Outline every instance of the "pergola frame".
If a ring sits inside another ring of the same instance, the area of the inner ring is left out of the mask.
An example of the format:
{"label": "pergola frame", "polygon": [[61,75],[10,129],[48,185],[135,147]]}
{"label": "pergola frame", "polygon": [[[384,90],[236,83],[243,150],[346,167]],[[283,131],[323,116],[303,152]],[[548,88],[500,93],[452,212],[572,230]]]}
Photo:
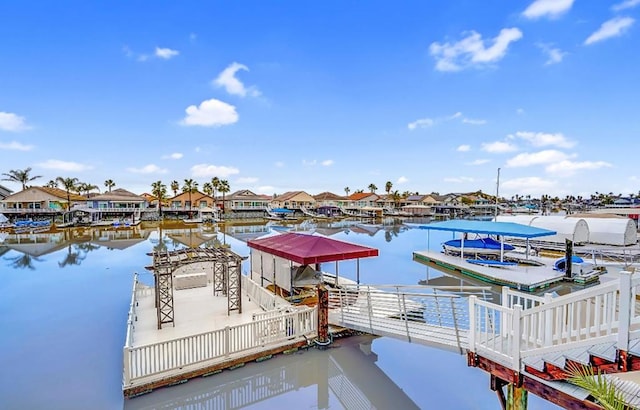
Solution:
{"label": "pergola frame", "polygon": [[242,314],[241,285],[241,263],[244,258],[227,248],[187,248],[173,251],[155,251],[150,254],[153,258],[153,265],[147,268],[154,272],[155,304],[157,311],[157,325],[160,330],[164,324],[171,324],[175,326],[174,316],[173,279],[174,272],[180,267],[199,262],[213,262],[213,296],[221,294],[227,296],[228,304],[227,315],[236,310]]}

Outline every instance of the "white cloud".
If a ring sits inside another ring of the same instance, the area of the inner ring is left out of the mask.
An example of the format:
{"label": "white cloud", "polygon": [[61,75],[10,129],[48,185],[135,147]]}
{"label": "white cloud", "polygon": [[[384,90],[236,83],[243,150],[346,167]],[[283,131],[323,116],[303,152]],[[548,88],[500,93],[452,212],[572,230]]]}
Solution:
{"label": "white cloud", "polygon": [[79,163],[51,159],[41,163],[37,164],[39,166],[46,169],[51,169],[65,171],[69,171],[78,172],[92,169],[94,167]]}
{"label": "white cloud", "polygon": [[410,180],[404,176],[400,176],[397,181],[396,183],[399,184],[403,184],[408,182]]}
{"label": "white cloud", "polygon": [[471,150],[471,146],[469,145],[464,144],[457,147],[456,151],[463,152],[467,152]]}
{"label": "white cloud", "polygon": [[585,40],[584,44],[589,45],[610,38],[620,36],[626,32],[626,30],[634,24],[635,20],[630,17],[622,17],[615,17],[603,23],[598,30],[593,33]]}
{"label": "white cloud", "polygon": [[273,194],[275,191],[275,187],[271,186],[259,186],[261,187],[257,187],[256,192],[257,194],[264,195],[273,195]]}
{"label": "white cloud", "polygon": [[276,161],[274,165],[278,168],[281,168],[285,166],[284,162],[280,161]]}
{"label": "white cloud", "polygon": [[481,35],[475,31],[471,31],[468,36],[457,42],[453,43],[447,42],[443,44],[435,42],[429,46],[430,54],[436,59],[436,70],[441,71],[459,71],[472,66],[479,66],[499,61],[506,55],[509,44],[522,38],[522,32],[517,28],[504,28],[495,38],[490,41],[491,45],[487,47]]}
{"label": "white cloud", "polygon": [[567,160],[570,157],[566,154],[560,151],[554,150],[544,150],[533,153],[521,153],[510,159],[506,163],[506,167],[525,167],[534,165],[556,163]]}
{"label": "white cloud", "polygon": [[543,52],[546,55],[547,59],[544,65],[551,65],[556,64],[561,62],[567,53],[552,45],[553,44],[537,43],[536,46],[538,46]]}
{"label": "white cloud", "polygon": [[408,124],[408,129],[410,130],[414,130],[418,128],[425,128],[430,127],[434,125],[434,120],[429,118],[425,118],[423,119],[419,119],[415,121]]}
{"label": "white cloud", "polygon": [[520,108],[518,108],[517,110],[516,108],[516,113],[519,115],[521,115],[525,113],[524,109]]}
{"label": "white cloud", "polygon": [[556,18],[565,13],[572,7],[574,0],[536,0],[528,6],[522,14],[529,19],[536,19],[542,17]]}
{"label": "white cloud", "polygon": [[478,159],[466,164],[469,165],[475,166],[479,165],[482,165],[490,162],[490,160],[488,159]]}
{"label": "white cloud", "polygon": [[180,159],[184,156],[183,155],[182,153],[176,153],[178,152],[162,156],[162,159],[176,159],[174,160]]}
{"label": "white cloud", "polygon": [[223,87],[230,94],[244,97],[248,95],[253,97],[257,97],[261,95],[260,91],[255,87],[245,87],[243,83],[236,77],[236,73],[241,70],[249,71],[248,66],[235,62],[234,62],[223,70],[213,82],[214,85],[218,87]]}
{"label": "white cloud", "polygon": [[474,182],[474,178],[470,177],[445,177],[444,180],[444,182],[455,183],[463,183]]}
{"label": "white cloud", "polygon": [[190,32],[189,39],[191,42],[195,42],[197,38],[197,34],[192,32],[191,34]]}
{"label": "white cloud", "polygon": [[483,125],[487,123],[487,121],[483,119],[477,119],[463,118],[462,121],[463,123],[473,125]]}
{"label": "white cloud", "polygon": [[127,169],[128,172],[143,174],[164,174],[168,172],[168,170],[166,169],[161,168],[154,164],[148,164],[141,168],[136,168],[132,167]]}
{"label": "white cloud", "polygon": [[155,56],[159,58],[167,60],[179,55],[179,51],[168,48],[164,48],[156,47],[155,50]]}
{"label": "white cloud", "polygon": [[576,145],[576,142],[568,140],[562,133],[558,133],[552,134],[550,133],[534,132],[519,131],[514,134],[507,137],[510,138],[519,138],[528,141],[533,147],[555,146],[563,148],[570,148]]}
{"label": "white cloud", "polygon": [[330,166],[334,164],[334,161],[330,159],[326,160],[325,160],[321,162],[321,165],[326,166]]}
{"label": "white cloud", "polygon": [[545,169],[546,172],[559,176],[570,176],[581,170],[594,170],[602,168],[607,168],[612,166],[611,164],[603,161],[589,161],[575,162],[567,160],[555,162],[549,164]]}
{"label": "white cloud", "polygon": [[309,160],[303,159],[302,162],[303,165],[306,166],[315,166],[317,164],[317,160]]}
{"label": "white cloud", "polygon": [[236,183],[241,184],[251,184],[257,182],[259,179],[255,177],[241,177],[236,180]]}
{"label": "white cloud", "polygon": [[552,180],[546,180],[539,177],[524,177],[522,178],[509,179],[502,182],[501,181],[500,188],[510,192],[522,194],[522,193],[531,194],[550,194],[557,186],[557,182]]}
{"label": "white cloud", "polygon": [[194,126],[217,127],[232,124],[238,121],[239,117],[234,106],[216,99],[202,101],[199,106],[191,105],[185,110],[187,115],[185,117],[181,122],[182,125],[189,126]]}
{"label": "white cloud", "polygon": [[462,117],[462,113],[461,112],[457,112],[445,118],[446,122],[447,121]]}
{"label": "white cloud", "polygon": [[4,112],[0,112],[0,130],[4,131],[8,131],[15,132],[26,130],[30,128],[26,123],[25,118],[14,113]]}
{"label": "white cloud", "polygon": [[31,151],[34,147],[33,145],[26,145],[16,141],[12,141],[7,143],[0,142],[0,149],[5,150]]}
{"label": "white cloud", "polygon": [[192,167],[191,170],[193,177],[203,177],[205,178],[217,176],[220,178],[225,178],[229,176],[237,174],[240,172],[238,168],[227,166],[219,166],[207,164],[197,164]]}
{"label": "white cloud", "polygon": [[622,2],[614,5],[612,7],[613,12],[614,11],[620,11],[626,9],[633,8],[639,5],[640,5],[640,0],[626,0]]}
{"label": "white cloud", "polygon": [[508,142],[500,141],[488,143],[483,143],[481,147],[482,150],[487,152],[494,153],[501,153],[512,152],[517,150],[516,146]]}

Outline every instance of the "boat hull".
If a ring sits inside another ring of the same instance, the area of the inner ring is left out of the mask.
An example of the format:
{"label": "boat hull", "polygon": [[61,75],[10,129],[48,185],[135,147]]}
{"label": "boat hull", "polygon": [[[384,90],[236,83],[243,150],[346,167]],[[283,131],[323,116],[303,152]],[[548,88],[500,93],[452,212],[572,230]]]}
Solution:
{"label": "boat hull", "polygon": [[[505,243],[501,246],[500,242],[497,241],[490,238],[482,238],[480,239],[464,240],[464,249],[463,251],[464,255],[499,255],[503,251],[505,252],[514,250],[516,248],[509,244]],[[462,241],[458,239],[446,241],[443,245],[445,253],[460,254],[462,250]]]}

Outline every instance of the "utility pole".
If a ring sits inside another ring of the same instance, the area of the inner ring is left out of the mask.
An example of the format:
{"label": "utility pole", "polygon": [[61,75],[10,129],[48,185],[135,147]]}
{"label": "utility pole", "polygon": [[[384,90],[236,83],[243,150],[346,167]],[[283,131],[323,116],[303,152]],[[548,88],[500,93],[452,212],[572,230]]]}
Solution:
{"label": "utility pole", "polygon": [[500,168],[498,168],[497,172],[496,191],[495,210],[495,218],[497,221],[498,211],[499,192],[500,174]]}

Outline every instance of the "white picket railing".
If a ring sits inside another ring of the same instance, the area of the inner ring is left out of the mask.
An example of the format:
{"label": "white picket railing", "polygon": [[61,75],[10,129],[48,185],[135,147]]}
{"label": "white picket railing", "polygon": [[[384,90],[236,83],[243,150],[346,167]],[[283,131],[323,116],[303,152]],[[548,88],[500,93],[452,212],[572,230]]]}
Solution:
{"label": "white picket railing", "polygon": [[210,365],[230,359],[232,355],[271,345],[275,346],[282,343],[317,333],[317,313],[316,308],[303,308],[291,313],[283,313],[279,316],[258,320],[252,322],[167,341],[140,346],[130,347],[125,346],[124,352],[125,360],[125,368],[124,387],[130,387],[143,378],[159,378],[171,371],[189,366],[197,370],[198,366],[206,363]]}
{"label": "white picket railing", "polygon": [[277,305],[277,296],[258,284],[252,280],[247,276],[243,274],[241,276],[242,280],[241,285],[244,292],[249,296],[250,300],[252,300],[260,306],[263,310],[268,311],[275,309]]}
{"label": "white picket railing", "polygon": [[130,384],[129,358],[127,351],[133,346],[133,333],[135,326],[135,322],[137,319],[136,314],[137,300],[138,274],[134,273],[133,287],[129,311],[127,321],[127,327],[125,339],[125,345],[123,349],[124,352],[123,357],[123,385],[125,386]]}
{"label": "white picket railing", "polygon": [[469,298],[469,310],[470,324],[469,345],[470,351],[489,356],[518,369],[522,358],[563,350],[594,345],[606,342],[615,342],[618,349],[627,350],[629,341],[640,338],[640,311],[636,307],[640,302],[636,299],[640,278],[626,272],[621,272],[619,280],[552,299],[548,294],[543,298],[526,295],[519,296],[503,290],[503,306],[478,300],[474,295]]}

